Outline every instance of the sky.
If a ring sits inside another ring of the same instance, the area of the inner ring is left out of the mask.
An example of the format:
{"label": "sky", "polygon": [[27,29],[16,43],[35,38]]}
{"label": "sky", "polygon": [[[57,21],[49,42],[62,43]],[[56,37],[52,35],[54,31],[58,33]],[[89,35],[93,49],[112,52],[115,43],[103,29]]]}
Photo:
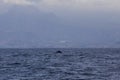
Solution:
{"label": "sky", "polygon": [[120,47],[120,18],[120,4],[119,6],[120,1],[118,0],[0,0],[0,37],[1,35],[0,42],[0,47],[4,48],[8,47],[12,48],[21,47],[51,47],[64,47],[66,48],[71,47],[75,48],[88,47]]}

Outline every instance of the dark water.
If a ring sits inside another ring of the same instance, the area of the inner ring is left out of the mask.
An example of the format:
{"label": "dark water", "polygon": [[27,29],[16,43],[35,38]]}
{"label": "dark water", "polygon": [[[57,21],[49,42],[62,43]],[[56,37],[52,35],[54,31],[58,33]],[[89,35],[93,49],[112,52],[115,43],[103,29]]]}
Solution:
{"label": "dark water", "polygon": [[[120,80],[120,49],[0,49],[0,80]],[[60,50],[64,53],[54,53],[58,50]]]}

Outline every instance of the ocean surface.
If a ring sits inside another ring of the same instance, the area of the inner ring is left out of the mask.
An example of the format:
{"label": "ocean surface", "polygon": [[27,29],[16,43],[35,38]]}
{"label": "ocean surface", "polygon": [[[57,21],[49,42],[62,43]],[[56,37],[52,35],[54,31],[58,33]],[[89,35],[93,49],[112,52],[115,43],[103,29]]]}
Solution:
{"label": "ocean surface", "polygon": [[[0,80],[120,80],[120,49],[112,49],[113,48],[109,49],[0,49]],[[57,50],[59,50],[63,52],[61,53],[56,53]]]}

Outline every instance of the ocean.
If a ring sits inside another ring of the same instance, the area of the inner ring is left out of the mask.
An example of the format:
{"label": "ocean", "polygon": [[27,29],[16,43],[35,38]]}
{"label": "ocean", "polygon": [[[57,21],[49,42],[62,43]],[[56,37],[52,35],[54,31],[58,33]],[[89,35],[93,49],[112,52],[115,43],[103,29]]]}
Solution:
{"label": "ocean", "polygon": [[[120,49],[116,48],[108,48],[104,49],[100,48],[90,48],[92,49],[86,48],[87,49],[81,48],[82,49],[74,48],[65,49],[63,48],[53,48],[39,49],[35,48],[37,49],[0,49],[0,80],[120,80]],[[61,53],[57,53],[55,52],[59,50],[63,52]]]}

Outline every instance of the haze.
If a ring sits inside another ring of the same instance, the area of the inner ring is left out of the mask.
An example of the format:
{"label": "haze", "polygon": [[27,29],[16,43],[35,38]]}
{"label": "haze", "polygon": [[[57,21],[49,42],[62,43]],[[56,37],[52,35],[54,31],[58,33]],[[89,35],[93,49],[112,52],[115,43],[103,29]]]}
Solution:
{"label": "haze", "polygon": [[102,47],[100,48],[107,47],[112,47],[110,48],[116,47],[120,47],[120,4],[119,6],[120,1],[118,0],[0,0],[0,47],[3,48],[55,48],[66,48],[70,47],[75,48],[84,48],[95,47],[95,48]]}

